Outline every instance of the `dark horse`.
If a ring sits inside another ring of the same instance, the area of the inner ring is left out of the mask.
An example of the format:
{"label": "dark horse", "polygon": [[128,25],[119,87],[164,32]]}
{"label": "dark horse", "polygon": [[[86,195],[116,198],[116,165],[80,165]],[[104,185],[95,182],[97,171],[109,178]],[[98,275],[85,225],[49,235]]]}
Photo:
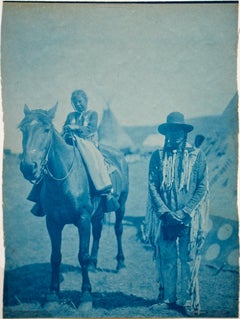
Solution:
{"label": "dark horse", "polygon": [[[92,306],[91,285],[88,273],[89,265],[91,261],[96,267],[98,250],[102,227],[102,223],[104,215],[104,207],[102,197],[94,197],[86,167],[81,155],[76,146],[67,144],[61,135],[54,127],[52,122],[57,108],[57,104],[48,111],[39,109],[35,110],[30,110],[25,104],[24,109],[25,116],[19,126],[23,136],[22,144],[23,150],[21,157],[20,169],[26,179],[34,184],[41,182],[40,202],[46,215],[46,223],[51,242],[51,263],[52,271],[49,298],[58,297],[60,287],[59,280],[59,271],[61,260],[61,245],[62,231],[65,224],[73,224],[78,228],[79,238],[79,250],[78,257],[82,272],[82,296],[80,306],[83,310]],[[110,150],[105,149],[106,153],[111,156],[110,160],[116,164],[118,173],[114,175],[115,181],[121,188],[118,197],[120,207],[115,213],[116,217],[115,230],[118,245],[117,262],[117,270],[124,266],[124,257],[122,247],[122,235],[123,227],[122,222],[125,211],[125,205],[128,194],[128,167],[123,155],[116,151],[113,155]],[[89,255],[91,227],[92,222],[92,227],[93,243],[91,252],[91,256]]]}

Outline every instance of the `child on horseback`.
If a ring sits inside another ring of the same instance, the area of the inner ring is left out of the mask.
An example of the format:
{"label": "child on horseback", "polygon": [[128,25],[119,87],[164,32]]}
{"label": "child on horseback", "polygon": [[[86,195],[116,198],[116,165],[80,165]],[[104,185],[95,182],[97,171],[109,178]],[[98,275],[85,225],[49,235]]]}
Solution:
{"label": "child on horseback", "polygon": [[63,127],[63,135],[67,143],[72,144],[74,139],[83,157],[90,176],[95,188],[95,194],[106,197],[105,203],[106,211],[111,211],[115,210],[119,207],[115,199],[112,194],[112,185],[107,168],[104,162],[104,159],[98,148],[98,136],[97,132],[98,116],[97,112],[92,110],[87,109],[88,99],[86,93],[82,90],[75,90],[71,96],[71,103],[75,111],[69,114]]}
{"label": "child on horseback", "polygon": [[[75,144],[80,151],[95,189],[94,190],[95,195],[103,196],[105,200],[105,212],[116,211],[119,207],[119,203],[112,194],[112,184],[102,155],[98,149],[98,137],[97,130],[98,116],[97,112],[91,110],[87,110],[88,97],[83,90],[75,90],[71,96],[71,103],[75,111],[68,114],[66,121],[63,127],[63,137],[68,144]],[[36,203],[33,207],[31,211],[35,216],[44,216],[45,214],[42,210],[39,200],[39,196],[41,187],[41,184],[35,184],[27,199]]]}

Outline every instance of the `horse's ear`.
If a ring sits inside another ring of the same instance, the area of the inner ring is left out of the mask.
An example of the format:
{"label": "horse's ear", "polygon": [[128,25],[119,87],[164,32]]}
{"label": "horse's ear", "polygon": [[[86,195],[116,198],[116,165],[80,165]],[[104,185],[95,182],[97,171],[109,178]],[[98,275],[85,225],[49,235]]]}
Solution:
{"label": "horse's ear", "polygon": [[24,114],[26,115],[30,113],[31,112],[28,106],[25,104],[24,107]]}
{"label": "horse's ear", "polygon": [[48,113],[49,117],[53,119],[55,116],[56,111],[58,107],[58,102],[54,105],[56,106],[53,106],[50,110],[49,108]]}

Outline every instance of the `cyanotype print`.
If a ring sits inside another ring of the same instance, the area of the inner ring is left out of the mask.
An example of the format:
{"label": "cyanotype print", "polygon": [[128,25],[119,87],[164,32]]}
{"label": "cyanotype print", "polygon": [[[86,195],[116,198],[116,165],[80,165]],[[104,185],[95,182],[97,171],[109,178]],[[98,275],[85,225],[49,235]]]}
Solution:
{"label": "cyanotype print", "polygon": [[9,318],[144,317],[238,317],[238,259],[237,162],[238,146],[237,37],[238,3],[53,3],[4,2],[2,14],[2,41],[1,50],[2,94],[4,129],[3,179],[3,215],[5,258],[3,301],[3,318]]}

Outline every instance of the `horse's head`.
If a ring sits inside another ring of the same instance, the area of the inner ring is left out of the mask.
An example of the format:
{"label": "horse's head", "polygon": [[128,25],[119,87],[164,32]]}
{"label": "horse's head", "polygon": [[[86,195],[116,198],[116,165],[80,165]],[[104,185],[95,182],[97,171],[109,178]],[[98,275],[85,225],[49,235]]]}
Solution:
{"label": "horse's head", "polygon": [[19,125],[21,131],[23,136],[22,141],[22,146],[23,152],[20,157],[21,158],[20,169],[26,179],[32,182],[37,182],[41,178],[42,174],[42,169],[47,157],[49,151],[51,146],[53,127],[52,121],[54,117],[57,108],[57,104],[47,111],[39,109],[35,110],[30,110],[26,104],[24,107],[24,112],[25,116]]}

